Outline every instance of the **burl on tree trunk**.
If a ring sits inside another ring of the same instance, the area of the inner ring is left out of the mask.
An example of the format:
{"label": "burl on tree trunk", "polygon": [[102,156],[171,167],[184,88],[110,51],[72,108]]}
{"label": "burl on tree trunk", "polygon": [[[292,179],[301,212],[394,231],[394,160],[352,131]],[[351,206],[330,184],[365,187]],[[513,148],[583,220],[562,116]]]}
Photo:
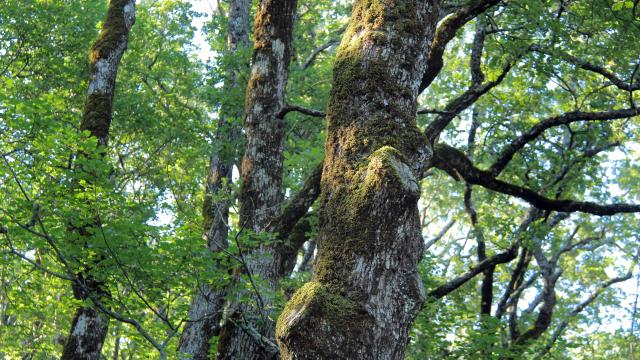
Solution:
{"label": "burl on tree trunk", "polygon": [[327,113],[328,127],[322,178],[318,259],[312,281],[304,285],[290,300],[278,320],[276,334],[283,359],[402,359],[408,342],[408,333],[425,297],[416,267],[423,253],[423,242],[418,215],[419,181],[432,156],[431,146],[416,125],[416,108],[420,82],[425,70],[427,49],[434,35],[439,5],[436,0],[422,1],[360,0],[355,2],[351,18],[336,57],[332,90]]}

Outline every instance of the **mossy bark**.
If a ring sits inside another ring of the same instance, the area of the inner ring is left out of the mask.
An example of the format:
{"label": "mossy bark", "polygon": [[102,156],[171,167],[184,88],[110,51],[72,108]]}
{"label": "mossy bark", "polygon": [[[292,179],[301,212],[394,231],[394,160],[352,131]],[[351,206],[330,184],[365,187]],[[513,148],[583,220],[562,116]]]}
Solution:
{"label": "mossy bark", "polygon": [[[129,32],[135,20],[135,0],[112,0],[109,5],[107,17],[103,24],[99,37],[93,45],[89,53],[90,78],[85,106],[80,128],[89,132],[91,136],[97,138],[100,146],[107,146],[112,116],[112,109],[118,65],[127,46]],[[81,306],[76,309],[70,332],[66,341],[61,358],[63,360],[99,360],[100,352],[107,334],[109,318],[92,306]],[[79,275],[77,283],[73,284],[74,297],[79,300],[86,300],[90,298],[101,300],[106,300],[110,297],[104,285],[88,276]],[[83,237],[89,235],[85,228],[70,230],[76,231],[78,236]],[[96,226],[94,222],[86,226]]]}
{"label": "mossy bark", "polygon": [[115,90],[115,84],[118,66],[128,44],[128,38],[129,32],[135,20],[135,0],[112,0],[109,5],[108,13],[98,38],[91,48],[89,54],[90,80],[80,129],[89,131],[91,135],[97,138],[100,144],[106,146],[112,117],[112,107]]}
{"label": "mossy bark", "polygon": [[[220,252],[228,247],[228,224],[230,200],[224,193],[229,191],[232,184],[232,170],[239,156],[235,149],[241,133],[239,121],[244,115],[243,107],[232,98],[222,104],[215,138],[230,146],[216,149],[210,157],[205,197],[203,205],[204,231],[203,236],[210,252]],[[178,357],[199,360],[209,359],[211,338],[219,334],[223,310],[227,291],[225,283],[213,288],[206,280],[196,291],[189,312],[190,321],[184,327],[178,348]],[[227,45],[228,56],[237,56],[241,49],[249,46],[248,30],[249,26],[249,12],[251,5],[250,0],[233,0],[229,3]],[[249,70],[248,65],[226,70],[224,87],[226,92],[232,94],[240,90],[243,86],[238,80],[240,74]],[[228,264],[217,263],[213,265],[220,271],[225,271]]]}
{"label": "mossy bark", "polygon": [[419,181],[424,170],[429,166],[432,153],[430,145],[417,127],[415,117],[420,80],[426,66],[425,55],[434,33],[439,4],[436,0],[425,1],[357,0],[352,15],[336,57],[332,92],[327,112],[328,128],[321,188],[320,224],[318,254],[313,281],[303,286],[290,301],[278,320],[276,336],[284,359],[403,359],[409,330],[424,300],[424,291],[416,268],[424,250],[418,214]]}
{"label": "mossy bark", "polygon": [[[291,51],[293,21],[296,8],[296,0],[260,0],[255,18],[254,45],[251,74],[246,91],[244,128],[246,137],[245,151],[242,163],[242,186],[240,196],[240,225],[243,230],[250,234],[257,234],[267,230],[279,212],[283,196],[281,191],[285,134],[284,120],[278,116],[284,104],[284,97],[288,76]],[[230,314],[221,331],[218,344],[218,359],[262,359],[274,356],[274,349],[265,346],[257,337],[273,339],[274,325],[269,319],[271,298],[277,278],[277,264],[274,244],[261,244],[250,248],[243,256],[244,262],[241,270],[245,275],[262,278],[254,284],[264,284],[246,294],[256,298],[250,304],[231,299]]]}

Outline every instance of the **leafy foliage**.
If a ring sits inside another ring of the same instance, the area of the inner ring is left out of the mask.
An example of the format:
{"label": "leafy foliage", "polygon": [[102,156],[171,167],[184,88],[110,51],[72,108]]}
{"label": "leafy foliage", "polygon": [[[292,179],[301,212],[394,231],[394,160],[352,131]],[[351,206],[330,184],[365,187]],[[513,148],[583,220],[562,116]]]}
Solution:
{"label": "leafy foliage", "polygon": [[[247,64],[252,49],[241,49],[232,56],[226,50],[227,5],[224,1],[202,29],[212,57],[203,61],[195,21],[204,17],[183,0],[141,1],[118,77],[109,149],[98,147],[95,140],[78,130],[88,79],[87,53],[107,9],[105,0],[70,1],[4,0],[0,6],[0,296],[0,358],[54,358],[61,350],[76,304],[67,278],[91,267],[91,275],[109,286],[111,308],[137,323],[169,349],[174,349],[195,289],[204,283],[222,287],[231,281],[234,272],[216,270],[211,263],[241,266],[237,258],[252,241],[274,241],[274,234],[249,234],[237,225],[237,184],[219,195],[232,200],[229,246],[225,253],[210,253],[202,240],[202,208],[207,162],[212,150],[237,154],[243,143],[222,141],[213,134],[224,132],[217,118],[225,116],[237,126],[243,119],[221,111],[243,107],[243,88],[229,92],[222,86],[226,70]],[[524,285],[511,314],[480,316],[479,275],[442,299],[430,299],[415,323],[407,355],[408,359],[485,358],[531,358],[540,354],[553,359],[628,359],[638,355],[637,289],[604,283],[636,268],[640,225],[638,215],[617,215],[603,219],[577,213],[549,226],[555,214],[547,213],[532,224],[524,234],[518,229],[530,208],[524,202],[475,186],[471,196],[479,221],[470,226],[465,208],[465,184],[433,169],[422,182],[421,208],[425,240],[429,242],[450,220],[455,224],[428,249],[420,268],[427,292],[477,265],[478,233],[485,240],[487,256],[507,251],[516,241],[556,262],[555,270],[562,272],[555,287],[556,301],[552,322],[542,336],[524,344],[516,344],[513,329],[521,333],[534,326],[543,302],[537,300],[545,287],[540,260],[532,259],[523,274]],[[537,1],[506,1],[462,28],[447,47],[443,70],[421,98],[423,107],[440,110],[470,86],[469,65],[476,26],[484,24],[487,33],[481,67],[487,80],[497,80],[507,62],[514,64],[502,82],[455,118],[440,139],[467,151],[479,168],[488,169],[507,144],[547,117],[574,111],[602,111],[625,108],[637,103],[637,93],[623,90],[601,74],[585,69],[572,58],[594,64],[630,84],[639,83],[638,59],[640,31],[636,2],[613,0]],[[640,128],[637,117],[606,121],[581,121],[550,128],[516,154],[499,178],[534,190],[550,198],[575,198],[601,203],[640,202]],[[350,10],[350,3],[323,0],[299,2],[287,98],[289,104],[324,111],[331,85],[333,58]],[[324,156],[325,124],[322,118],[291,111],[286,117],[285,195],[291,199]],[[156,357],[153,346],[131,325],[114,320],[102,354],[144,359]],[[274,303],[276,317],[295,289],[310,278],[309,268],[300,268],[305,251],[299,251],[297,272],[280,284]],[[493,289],[494,312],[517,267],[518,260],[495,266]],[[101,226],[82,239],[70,236],[69,227],[80,226],[85,218],[99,218]],[[236,293],[245,295],[261,280],[245,277]],[[479,123],[473,147],[466,142],[472,122]],[[427,126],[438,114],[417,115],[420,126]],[[314,214],[306,238],[314,240],[318,224]],[[598,296],[581,311],[574,311],[595,292]],[[248,74],[240,73],[238,82],[245,85]],[[315,242],[307,242],[307,253],[312,255]],[[450,2],[453,9],[465,2]]]}

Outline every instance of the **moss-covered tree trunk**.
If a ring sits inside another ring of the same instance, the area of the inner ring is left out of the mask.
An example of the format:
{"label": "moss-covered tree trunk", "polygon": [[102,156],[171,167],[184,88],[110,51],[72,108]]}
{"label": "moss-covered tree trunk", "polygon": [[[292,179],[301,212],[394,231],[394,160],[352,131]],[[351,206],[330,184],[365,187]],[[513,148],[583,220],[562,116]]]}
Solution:
{"label": "moss-covered tree trunk", "polygon": [[[99,37],[90,49],[89,57],[90,69],[90,78],[85,106],[81,123],[80,129],[89,132],[91,136],[97,138],[99,146],[107,146],[112,116],[112,109],[117,71],[121,58],[128,44],[129,32],[135,20],[135,0],[112,0],[109,5],[107,17],[103,24]],[[64,347],[61,359],[66,360],[99,359],[102,346],[107,334],[109,319],[94,306],[80,306],[75,312],[71,328]],[[90,298],[100,300],[108,299],[109,295],[104,285],[85,274],[79,274],[77,283],[73,284],[74,297],[79,300],[86,300]],[[75,236],[83,237],[91,235],[86,229],[75,229]]]}
{"label": "moss-covered tree trunk", "polygon": [[[210,157],[203,211],[204,223],[204,238],[210,251],[219,252],[228,247],[228,234],[229,200],[224,194],[232,183],[232,169],[238,155],[235,150],[240,131],[238,121],[243,117],[243,107],[232,100],[236,100],[232,95],[243,87],[238,78],[243,68],[231,68],[226,71],[224,88],[227,94],[231,94],[228,100],[222,104],[216,137],[222,145],[218,145]],[[219,334],[221,317],[225,302],[226,285],[211,286],[206,279],[196,291],[189,313],[190,321],[186,324],[180,339],[178,350],[179,355],[191,359],[201,360],[208,359],[211,338]],[[249,46],[248,36],[250,0],[232,0],[229,5],[228,21],[229,27],[227,36],[228,56],[238,56],[238,50]],[[211,264],[216,267],[221,264]]]}
{"label": "moss-covered tree trunk", "polygon": [[[242,186],[240,196],[240,228],[251,236],[265,231],[279,212],[283,197],[281,192],[284,149],[284,121],[278,115],[284,104],[285,89],[287,84],[291,51],[293,23],[297,0],[261,0],[256,13],[254,35],[255,41],[252,63],[251,75],[246,92],[244,129],[246,137],[245,151],[242,163]],[[249,304],[231,300],[228,318],[221,331],[218,348],[218,359],[263,359],[273,356],[277,350],[273,346],[274,325],[270,318],[271,296],[275,288],[277,273],[277,263],[274,245],[262,242],[243,250],[241,270],[244,276],[253,277],[256,287],[246,294],[254,299]]]}
{"label": "moss-covered tree trunk", "polygon": [[423,242],[418,214],[419,180],[430,162],[432,150],[416,124],[416,108],[420,82],[426,66],[425,54],[434,34],[439,6],[438,0],[356,0],[348,27],[338,51],[334,68],[333,86],[327,113],[328,126],[321,186],[320,222],[318,256],[312,281],[306,284],[292,297],[278,320],[276,334],[283,359],[402,359],[408,342],[408,333],[424,299],[424,291],[416,268],[423,252]]}

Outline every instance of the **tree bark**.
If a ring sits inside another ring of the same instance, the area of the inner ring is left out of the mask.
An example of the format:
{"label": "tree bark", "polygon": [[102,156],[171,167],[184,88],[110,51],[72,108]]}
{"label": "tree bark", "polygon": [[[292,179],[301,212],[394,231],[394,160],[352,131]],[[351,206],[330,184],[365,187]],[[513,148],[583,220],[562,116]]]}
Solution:
{"label": "tree bark", "polygon": [[[288,78],[296,0],[261,0],[257,9],[254,34],[255,40],[251,74],[246,93],[244,130],[246,135],[245,151],[242,163],[242,186],[240,196],[240,227],[250,236],[269,230],[270,223],[278,215],[283,198],[281,191],[285,133],[283,117],[278,116],[284,105],[285,90]],[[269,319],[272,295],[277,279],[276,247],[261,241],[258,245],[250,247],[242,256],[243,262],[241,272],[259,281],[251,281],[254,286],[249,295],[255,300],[251,303],[232,302],[228,318],[221,331],[218,349],[218,359],[262,359],[274,356],[277,351],[270,340],[273,336],[273,322]]]}
{"label": "tree bark", "polygon": [[[221,148],[213,152],[210,157],[205,198],[203,206],[204,228],[203,236],[207,243],[208,249],[213,252],[220,252],[228,247],[228,235],[229,201],[222,195],[223,200],[219,200],[221,192],[229,189],[225,186],[232,184],[232,170],[238,156],[233,149]],[[189,355],[189,359],[201,360],[208,359],[211,338],[219,334],[223,308],[227,291],[224,284],[215,287],[205,282],[196,291],[196,295],[192,301],[189,316],[190,321],[185,325],[178,348],[179,356]],[[227,38],[228,53],[232,54],[236,53],[238,49],[249,45],[248,31],[249,23],[249,12],[251,4],[249,0],[231,0],[229,14],[229,28]],[[216,138],[234,148],[240,133],[239,126],[237,122],[243,115],[242,107],[235,103],[222,103]],[[245,69],[230,69],[226,72],[224,88],[229,93],[241,86],[237,76]],[[221,264],[212,264],[213,267]]]}
{"label": "tree bark", "polygon": [[351,18],[336,57],[332,90],[327,113],[328,127],[321,187],[319,247],[313,280],[302,287],[290,300],[278,320],[276,334],[283,359],[402,359],[409,339],[408,333],[425,297],[424,290],[416,268],[424,247],[418,213],[419,181],[425,168],[430,165],[431,147],[415,124],[416,109],[419,86],[426,67],[426,55],[434,34],[439,8],[439,1],[402,1],[360,0],[355,2]]}
{"label": "tree bark", "polygon": [[[112,108],[118,67],[123,54],[128,44],[128,38],[129,32],[135,20],[135,0],[112,0],[109,5],[107,17],[103,24],[99,37],[93,45],[89,52],[90,78],[85,106],[81,123],[80,129],[88,132],[97,139],[100,146],[107,146],[112,116]],[[80,306],[75,313],[70,332],[64,347],[61,359],[66,360],[98,360],[108,331],[109,317],[91,306]],[[90,278],[86,278],[80,273],[77,283],[73,284],[74,297],[79,300],[85,300],[92,296],[101,299],[108,299],[109,295],[100,282]],[[77,229],[80,237],[89,235],[82,229]]]}

